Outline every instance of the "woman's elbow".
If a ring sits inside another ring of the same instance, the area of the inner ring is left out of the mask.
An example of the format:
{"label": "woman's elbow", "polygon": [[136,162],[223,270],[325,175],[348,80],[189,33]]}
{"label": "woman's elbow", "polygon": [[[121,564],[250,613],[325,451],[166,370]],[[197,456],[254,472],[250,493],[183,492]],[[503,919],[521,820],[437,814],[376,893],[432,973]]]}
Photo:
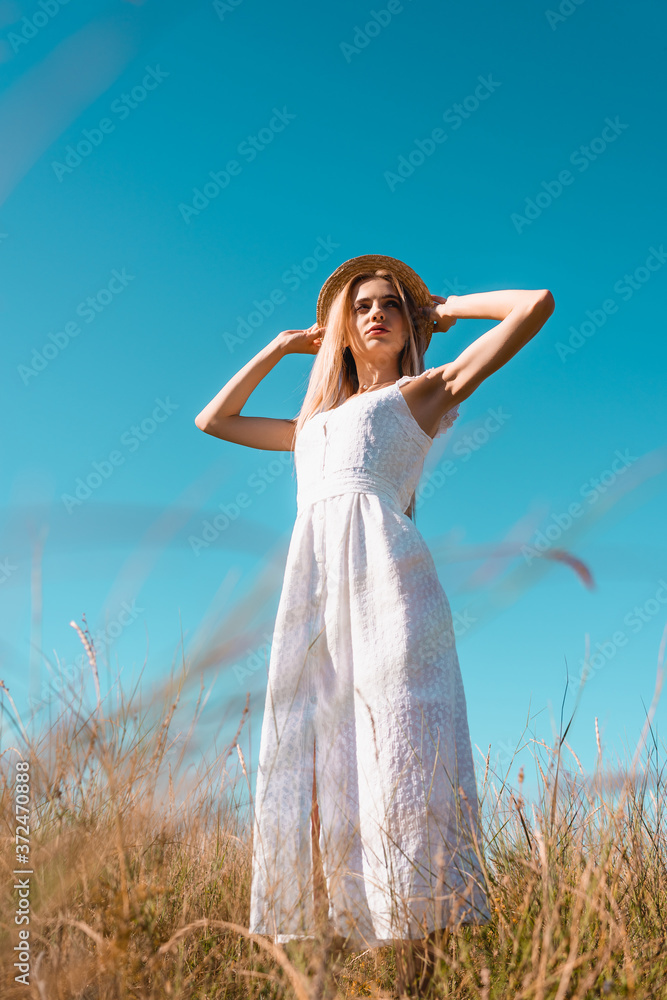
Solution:
{"label": "woman's elbow", "polygon": [[537,299],[538,306],[542,312],[546,313],[547,317],[551,315],[555,308],[555,301],[553,295],[550,290],[546,289],[538,290]]}
{"label": "woman's elbow", "polygon": [[195,418],[195,424],[197,428],[204,432],[208,434],[218,434],[217,429],[214,433],[211,423],[200,413]]}

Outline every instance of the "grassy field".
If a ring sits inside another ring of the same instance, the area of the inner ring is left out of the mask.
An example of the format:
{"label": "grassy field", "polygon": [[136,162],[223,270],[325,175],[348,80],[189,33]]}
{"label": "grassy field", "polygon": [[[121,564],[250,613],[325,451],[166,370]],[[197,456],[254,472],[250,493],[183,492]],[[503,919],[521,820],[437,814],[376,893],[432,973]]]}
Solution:
{"label": "grassy field", "polygon": [[[2,1000],[23,998],[100,1000],[134,998],[238,998],[399,996],[406,990],[406,953],[389,947],[358,953],[336,952],[322,923],[317,940],[284,948],[248,933],[251,857],[249,814],[228,786],[221,794],[221,779],[231,761],[246,770],[237,740],[246,716],[241,717],[236,738],[203,773],[179,775],[179,767],[196,732],[199,704],[174,761],[172,724],[181,690],[171,691],[161,706],[142,707],[119,697],[113,711],[100,699],[94,649],[87,648],[98,695],[96,707],[87,709],[72,695],[48,730],[30,740],[6,686],[2,684],[2,783],[3,879],[1,916]],[[573,998],[667,997],[667,853],[665,848],[663,763],[651,723],[663,677],[660,664],[655,696],[636,758],[620,772],[605,772],[598,736],[599,765],[594,776],[585,775],[566,739],[567,725],[555,747],[536,747],[535,761],[540,783],[538,799],[529,809],[521,794],[523,771],[512,788],[487,765],[480,787],[483,841],[480,845],[493,921],[487,925],[458,927],[438,944],[429,996],[486,1000],[563,1000]],[[18,939],[16,875],[16,763],[29,761],[30,809],[30,986],[15,982]]]}

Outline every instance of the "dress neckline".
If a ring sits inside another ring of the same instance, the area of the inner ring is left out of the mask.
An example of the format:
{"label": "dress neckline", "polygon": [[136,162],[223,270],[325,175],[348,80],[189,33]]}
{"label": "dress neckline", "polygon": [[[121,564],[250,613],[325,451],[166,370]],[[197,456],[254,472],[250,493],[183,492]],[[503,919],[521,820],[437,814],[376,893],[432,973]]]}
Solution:
{"label": "dress neckline", "polygon": [[353,399],[368,397],[372,393],[378,393],[391,389],[395,390],[402,401],[404,411],[409,418],[415,429],[425,443],[428,442],[429,446],[433,444],[434,438],[425,431],[419,424],[411,410],[407,401],[403,393],[401,392],[399,384],[405,376],[401,376],[398,380],[385,386],[380,389],[372,390],[368,392],[353,395],[338,406],[324,411],[319,411],[314,417],[321,416],[325,418],[332,413],[338,412]]}

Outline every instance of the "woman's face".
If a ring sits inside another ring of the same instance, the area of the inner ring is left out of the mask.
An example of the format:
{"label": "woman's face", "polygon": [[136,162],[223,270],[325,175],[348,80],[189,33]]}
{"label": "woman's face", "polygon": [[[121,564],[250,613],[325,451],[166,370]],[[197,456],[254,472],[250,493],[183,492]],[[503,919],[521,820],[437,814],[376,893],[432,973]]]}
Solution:
{"label": "woman's face", "polygon": [[373,363],[385,363],[389,360],[399,356],[407,341],[409,333],[402,309],[402,303],[391,282],[384,278],[378,277],[360,283],[357,287],[352,299],[352,312],[349,325],[350,329],[346,342],[355,358]]}

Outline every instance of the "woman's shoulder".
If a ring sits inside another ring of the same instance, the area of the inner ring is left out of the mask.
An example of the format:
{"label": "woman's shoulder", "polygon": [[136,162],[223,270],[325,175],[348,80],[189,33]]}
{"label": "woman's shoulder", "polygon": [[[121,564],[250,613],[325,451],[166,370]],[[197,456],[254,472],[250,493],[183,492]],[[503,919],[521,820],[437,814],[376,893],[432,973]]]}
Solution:
{"label": "woman's shoulder", "polygon": [[430,368],[426,369],[421,373],[416,375],[402,375],[395,384],[398,386],[414,380],[422,380],[426,381],[430,379],[432,375],[436,370],[435,366]]}
{"label": "woman's shoulder", "polygon": [[[422,378],[423,375],[427,373],[425,372],[418,375],[404,375],[398,379],[395,385],[398,387],[411,381]],[[429,369],[427,371],[430,371],[434,369]]]}
{"label": "woman's shoulder", "polygon": [[[453,424],[459,414],[459,404],[457,403],[446,412],[442,417],[437,431],[434,436],[434,440],[446,432]],[[399,387],[412,381],[428,379],[429,375],[436,369],[432,367],[417,375],[405,375],[398,379],[394,386]]]}

